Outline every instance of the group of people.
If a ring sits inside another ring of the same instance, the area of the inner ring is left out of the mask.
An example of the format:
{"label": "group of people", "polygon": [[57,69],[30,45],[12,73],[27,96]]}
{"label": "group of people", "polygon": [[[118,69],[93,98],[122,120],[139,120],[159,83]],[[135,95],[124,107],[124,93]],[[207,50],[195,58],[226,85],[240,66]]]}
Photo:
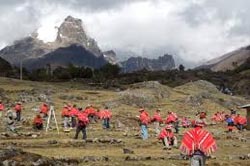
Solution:
{"label": "group of people", "polygon": [[[184,128],[194,127],[184,133],[180,146],[180,150],[185,154],[192,156],[193,160],[198,160],[205,163],[205,157],[215,151],[217,147],[216,143],[212,135],[207,131],[204,128],[207,124],[206,120],[207,116],[206,112],[199,112],[196,116],[196,120],[191,120],[186,117],[178,117],[176,113],[168,111],[166,118],[162,118],[160,109],[157,109],[151,118],[150,114],[143,108],[139,108],[139,116],[137,116],[140,125],[141,137],[144,140],[148,139],[148,125],[153,123],[155,133],[157,138],[162,141],[164,148],[169,150],[173,147],[177,147],[177,138],[175,134],[179,134],[179,127],[181,126]],[[101,110],[97,109],[92,105],[88,105],[85,109],[79,108],[75,105],[69,104],[65,104],[61,111],[61,115],[63,120],[63,126],[65,131],[75,128],[76,132],[74,138],[77,139],[80,132],[82,132],[84,141],[87,137],[86,128],[90,122],[96,122],[101,118],[103,129],[110,129],[110,121],[112,117],[112,113],[108,107]],[[237,127],[241,131],[246,123],[246,118],[232,111],[230,115],[225,114],[225,112],[216,112],[211,119],[215,124],[226,121],[228,127],[228,131],[232,131],[233,127]],[[22,119],[21,113],[23,109],[21,102],[17,102],[12,111],[8,110],[6,114],[8,127],[11,131],[15,131],[14,124]],[[43,130],[44,122],[48,118],[50,107],[47,103],[44,103],[40,106],[38,114],[33,118],[33,127],[37,130]],[[1,117],[5,109],[4,105],[0,100],[0,117]]]}

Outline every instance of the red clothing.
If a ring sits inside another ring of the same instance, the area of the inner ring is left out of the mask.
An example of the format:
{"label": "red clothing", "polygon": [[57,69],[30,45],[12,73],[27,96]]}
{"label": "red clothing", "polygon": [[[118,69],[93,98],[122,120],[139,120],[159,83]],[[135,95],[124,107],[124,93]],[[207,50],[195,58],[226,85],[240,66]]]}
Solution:
{"label": "red clothing", "polygon": [[0,111],[3,111],[4,109],[4,105],[2,104],[0,104]]}
{"label": "red clothing", "polygon": [[234,123],[236,124],[245,125],[247,122],[246,118],[241,116],[236,116],[234,119]]}
{"label": "red clothing", "polygon": [[186,132],[183,136],[183,138],[181,143],[180,150],[184,153],[188,155],[192,155],[196,150],[198,150],[202,151],[205,155],[209,155],[217,149],[217,146],[215,141],[212,135],[207,131],[199,127],[198,127]]}
{"label": "red clothing", "polygon": [[173,114],[169,114],[166,119],[165,122],[167,124],[169,124],[175,122],[177,120],[175,116]]}
{"label": "red clothing", "polygon": [[44,104],[40,107],[40,113],[46,114],[47,115],[49,110],[48,106]]}
{"label": "red clothing", "polygon": [[96,114],[96,112],[94,108],[92,107],[88,107],[90,108],[86,108],[84,112],[89,116],[97,115]]}
{"label": "red clothing", "polygon": [[68,108],[64,107],[61,113],[62,116],[65,117],[69,117],[70,116],[70,112]]}
{"label": "red clothing", "polygon": [[142,111],[144,112],[141,112],[139,119],[141,123],[141,124],[148,125],[150,121],[150,117],[148,113],[146,111]]}
{"label": "red clothing", "polygon": [[104,118],[109,118],[109,120],[112,116],[112,112],[110,110],[106,109],[104,111]]}
{"label": "red clothing", "polygon": [[14,108],[15,111],[17,112],[21,112],[22,110],[22,105],[20,104],[16,104]]}
{"label": "red clothing", "polygon": [[152,121],[160,122],[161,123],[163,121],[159,112],[155,112],[155,114],[153,116]]}
{"label": "red clothing", "polygon": [[172,131],[168,131],[164,128],[163,128],[160,133],[158,137],[158,139],[164,139],[165,137],[169,138],[173,138],[174,137],[174,133]]}
{"label": "red clothing", "polygon": [[85,112],[81,112],[77,114],[79,115],[77,116],[79,121],[78,125],[87,125],[89,122],[88,116]]}
{"label": "red clothing", "polygon": [[183,118],[181,124],[182,122],[182,126],[185,127],[189,127],[191,123],[187,118]]}
{"label": "red clothing", "polygon": [[79,112],[79,110],[77,108],[73,107],[72,106],[72,110],[71,108],[69,115],[70,113],[70,116],[78,116]]}
{"label": "red clothing", "polygon": [[43,124],[43,119],[40,117],[35,117],[33,121],[33,124]]}
{"label": "red clothing", "polygon": [[211,119],[212,121],[219,122],[221,121],[221,118],[219,114],[214,114],[212,118]]}

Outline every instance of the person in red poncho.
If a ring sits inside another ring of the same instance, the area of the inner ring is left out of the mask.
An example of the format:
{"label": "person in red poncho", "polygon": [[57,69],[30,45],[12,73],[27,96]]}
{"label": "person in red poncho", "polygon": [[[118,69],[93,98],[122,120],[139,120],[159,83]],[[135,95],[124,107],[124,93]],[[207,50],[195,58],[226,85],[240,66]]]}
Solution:
{"label": "person in red poncho", "polygon": [[241,114],[236,114],[238,115],[234,118],[234,123],[238,130],[242,131],[244,127],[247,123],[247,122],[246,118],[240,115]]}
{"label": "person in red poncho", "polygon": [[202,120],[196,120],[195,123],[195,128],[190,130],[185,133],[184,132],[183,138],[181,142],[180,150],[185,154],[191,157],[191,165],[195,165],[195,163],[199,163],[200,166],[205,166],[206,156],[208,156],[217,149],[216,141],[214,139],[212,135],[207,131],[203,129],[204,123]]}
{"label": "person in red poncho", "polygon": [[101,115],[103,122],[103,128],[105,129],[109,129],[110,127],[110,122],[112,115],[112,113],[106,105],[105,109],[100,112],[101,114]]}
{"label": "person in red poncho", "polygon": [[83,109],[79,109],[79,112],[77,116],[78,121],[77,125],[76,132],[74,139],[77,139],[80,132],[82,132],[83,136],[83,140],[86,140],[87,138],[86,128],[89,123],[89,120],[87,114],[83,111],[81,110]]}
{"label": "person in red poncho", "polygon": [[69,115],[70,113],[71,123],[71,128],[77,127],[76,126],[76,118],[78,115],[79,111],[76,105],[74,104],[72,108],[70,110]]}
{"label": "person in red poncho", "polygon": [[162,129],[158,137],[158,139],[162,140],[164,147],[165,148],[169,150],[170,148],[171,150],[171,146],[177,147],[177,139],[174,135],[173,130],[172,132],[173,126],[171,125],[166,125],[166,127]]}
{"label": "person in red poncho", "polygon": [[86,108],[84,112],[87,114],[89,119],[91,123],[93,122],[97,122],[96,116],[97,118],[97,113],[95,109],[92,105],[89,104]]}
{"label": "person in red poncho", "polygon": [[0,119],[2,116],[3,112],[5,108],[3,103],[2,102],[1,100],[0,102]]}
{"label": "person in red poncho", "polygon": [[160,123],[164,122],[163,121],[160,114],[160,109],[157,109],[154,114],[151,120],[152,123],[153,121],[155,129],[155,133],[158,135],[160,132]]}
{"label": "person in red poncho", "polygon": [[136,117],[140,118],[139,119],[139,124],[141,128],[141,136],[143,140],[149,139],[148,138],[148,127],[147,127],[150,122],[150,117],[147,111],[146,111],[142,108],[140,108],[139,113],[140,111],[140,115]]}
{"label": "person in red poncho", "polygon": [[37,115],[33,120],[33,128],[36,130],[42,130],[43,128],[43,120],[41,116],[39,115]]}
{"label": "person in red poncho", "polygon": [[172,124],[175,130],[175,133],[178,133],[179,131],[179,120],[177,114],[173,112],[168,112],[167,119],[166,117],[165,124]]}
{"label": "person in red poncho", "polygon": [[46,103],[43,103],[40,108],[40,112],[43,116],[45,119],[48,115],[49,107]]}
{"label": "person in red poncho", "polygon": [[190,121],[187,117],[183,117],[181,121],[181,124],[183,128],[189,128],[191,126],[191,122]]}
{"label": "person in red poncho", "polygon": [[65,105],[62,110],[61,114],[63,119],[64,129],[65,131],[68,130],[69,126],[70,128],[70,122],[69,124],[70,118],[70,110],[68,106],[66,105]]}
{"label": "person in red poncho", "polygon": [[14,109],[16,112],[16,119],[17,121],[21,121],[21,114],[23,107],[22,109],[22,105],[21,102],[17,102],[17,103],[14,108]]}

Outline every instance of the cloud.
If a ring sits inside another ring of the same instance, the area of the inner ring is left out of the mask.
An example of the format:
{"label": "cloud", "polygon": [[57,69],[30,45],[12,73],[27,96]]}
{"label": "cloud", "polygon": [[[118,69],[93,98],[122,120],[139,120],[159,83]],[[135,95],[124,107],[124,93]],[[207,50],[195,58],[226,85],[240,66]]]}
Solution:
{"label": "cloud", "polygon": [[152,57],[157,57],[166,53],[174,54],[187,61],[197,62],[207,60],[221,55],[227,52],[241,47],[250,43],[250,21],[248,17],[250,1],[242,0],[237,1],[232,0],[136,0],[55,0],[51,1],[47,0],[36,1],[28,0],[16,1],[18,0],[4,1],[0,0],[1,7],[0,24],[0,44],[10,44],[13,40],[21,38],[37,29],[39,33],[39,38],[45,41],[53,41],[56,36],[56,31],[55,27],[60,25],[60,24],[66,16],[71,15],[82,19],[84,27],[90,36],[96,39],[103,50],[112,49],[124,52],[133,52],[137,55]]}

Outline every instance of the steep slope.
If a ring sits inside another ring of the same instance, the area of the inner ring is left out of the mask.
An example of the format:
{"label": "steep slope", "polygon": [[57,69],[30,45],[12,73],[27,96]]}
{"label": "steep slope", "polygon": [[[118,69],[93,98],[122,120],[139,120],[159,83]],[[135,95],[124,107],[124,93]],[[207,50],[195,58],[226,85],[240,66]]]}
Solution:
{"label": "steep slope", "polygon": [[142,70],[142,69],[146,69],[152,71],[166,70],[173,69],[175,66],[175,62],[172,56],[167,54],[163,56],[158,58],[159,59],[151,59],[140,57],[132,57],[127,60],[128,61],[121,62],[122,66],[122,68],[123,72],[128,73],[135,71]]}
{"label": "steep slope", "polygon": [[[82,25],[82,20],[68,16],[60,26],[58,29],[57,36],[56,40],[53,42],[45,43],[37,38],[38,34],[34,33],[30,36],[14,42],[14,44],[6,47],[0,51],[0,56],[8,61],[14,65],[19,65],[22,60],[25,67],[30,70],[40,67],[43,67],[49,64],[56,66],[63,66],[70,63],[80,66],[99,67],[107,62],[103,57],[103,55],[95,40],[89,37],[86,33]],[[92,62],[96,59],[98,59],[97,62]],[[72,45],[78,46],[73,48]],[[74,54],[77,54],[77,56],[73,57]],[[91,62],[89,65],[88,62]]]}
{"label": "steep slope", "polygon": [[247,46],[231,52],[224,55],[218,58],[214,59],[213,59],[209,61],[203,65],[198,68],[208,68],[212,70],[213,71],[221,71],[232,70],[236,68],[245,62],[250,56],[250,46]]}
{"label": "steep slope", "polygon": [[2,58],[0,56],[0,76],[4,76],[6,72],[10,71],[11,69],[12,71],[12,68],[9,62],[8,62]]}
{"label": "steep slope", "polygon": [[29,69],[36,69],[41,68],[49,64],[51,65],[52,69],[57,67],[60,66],[64,67],[70,65],[68,64],[73,64],[77,66],[84,66],[92,68],[99,68],[107,63],[104,58],[103,56],[96,57],[88,50],[83,47],[78,45],[73,44],[67,47],[65,47],[59,48],[39,58],[28,59],[28,60],[23,62],[24,66],[25,66]]}

